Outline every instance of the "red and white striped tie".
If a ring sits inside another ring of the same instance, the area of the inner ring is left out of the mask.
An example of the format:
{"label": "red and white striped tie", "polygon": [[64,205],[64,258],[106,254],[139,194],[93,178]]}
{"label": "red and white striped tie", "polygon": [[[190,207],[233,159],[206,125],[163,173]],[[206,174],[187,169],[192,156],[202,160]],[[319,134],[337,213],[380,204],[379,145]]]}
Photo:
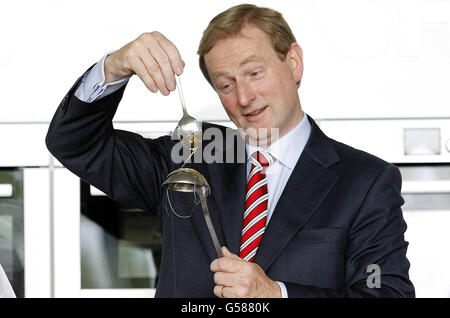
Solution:
{"label": "red and white striped tie", "polygon": [[257,250],[266,226],[266,219],[268,208],[268,197],[267,180],[265,171],[268,166],[273,163],[273,159],[271,155],[266,152],[258,151],[251,155],[252,166],[248,177],[243,226],[241,241],[240,254],[239,256],[244,260],[252,262]]}

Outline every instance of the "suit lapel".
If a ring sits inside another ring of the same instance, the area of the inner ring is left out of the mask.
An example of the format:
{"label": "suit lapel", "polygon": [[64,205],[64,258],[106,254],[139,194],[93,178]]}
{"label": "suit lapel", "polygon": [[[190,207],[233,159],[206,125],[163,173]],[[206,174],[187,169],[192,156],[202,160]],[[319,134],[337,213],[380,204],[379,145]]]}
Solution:
{"label": "suit lapel", "polygon": [[254,262],[259,264],[266,271],[274,260],[298,231],[300,230],[314,213],[333,187],[338,178],[336,174],[316,164],[309,155],[305,154],[299,161],[290,178],[279,200],[264,234],[255,257]]}
{"label": "suit lapel", "polygon": [[310,117],[308,117],[312,127],[311,135],[308,142],[289,179],[273,213],[259,246],[253,262],[257,263],[266,271],[275,259],[297,232],[305,225],[321,204],[338,180],[338,175],[327,167],[339,161],[339,157],[334,148],[330,140],[322,132]]}

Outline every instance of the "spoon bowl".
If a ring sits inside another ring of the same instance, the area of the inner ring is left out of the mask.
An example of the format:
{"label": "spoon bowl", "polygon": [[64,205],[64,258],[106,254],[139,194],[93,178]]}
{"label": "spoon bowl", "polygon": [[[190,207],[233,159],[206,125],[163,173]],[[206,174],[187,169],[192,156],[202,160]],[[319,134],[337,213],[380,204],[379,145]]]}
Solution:
{"label": "spoon bowl", "polygon": [[200,121],[191,116],[187,113],[180,78],[177,74],[176,78],[179,95],[183,109],[183,116],[180,121],[179,121],[174,133],[180,140],[183,146],[193,151],[199,147],[201,143],[202,139],[202,125]]}

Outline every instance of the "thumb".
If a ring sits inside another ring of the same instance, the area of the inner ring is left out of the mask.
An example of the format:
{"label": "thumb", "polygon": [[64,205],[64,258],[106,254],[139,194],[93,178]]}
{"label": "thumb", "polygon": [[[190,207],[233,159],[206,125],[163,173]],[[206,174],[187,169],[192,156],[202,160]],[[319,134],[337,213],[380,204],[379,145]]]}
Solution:
{"label": "thumb", "polygon": [[228,247],[222,246],[222,252],[224,257],[233,257],[238,258],[240,259],[238,255],[237,257],[237,255],[230,252],[227,248]]}

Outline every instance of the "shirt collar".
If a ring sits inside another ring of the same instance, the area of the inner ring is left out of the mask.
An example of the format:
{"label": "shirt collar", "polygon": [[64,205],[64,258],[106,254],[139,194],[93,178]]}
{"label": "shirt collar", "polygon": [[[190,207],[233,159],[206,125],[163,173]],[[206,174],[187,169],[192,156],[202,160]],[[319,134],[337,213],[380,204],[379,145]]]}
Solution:
{"label": "shirt collar", "polygon": [[[299,124],[293,129],[269,146],[266,151],[276,158],[279,162],[292,170],[295,166],[305,147],[310,135],[311,129],[311,125],[307,117],[307,114],[303,112],[303,118]],[[247,159],[257,150],[261,149],[261,147],[246,143]]]}

